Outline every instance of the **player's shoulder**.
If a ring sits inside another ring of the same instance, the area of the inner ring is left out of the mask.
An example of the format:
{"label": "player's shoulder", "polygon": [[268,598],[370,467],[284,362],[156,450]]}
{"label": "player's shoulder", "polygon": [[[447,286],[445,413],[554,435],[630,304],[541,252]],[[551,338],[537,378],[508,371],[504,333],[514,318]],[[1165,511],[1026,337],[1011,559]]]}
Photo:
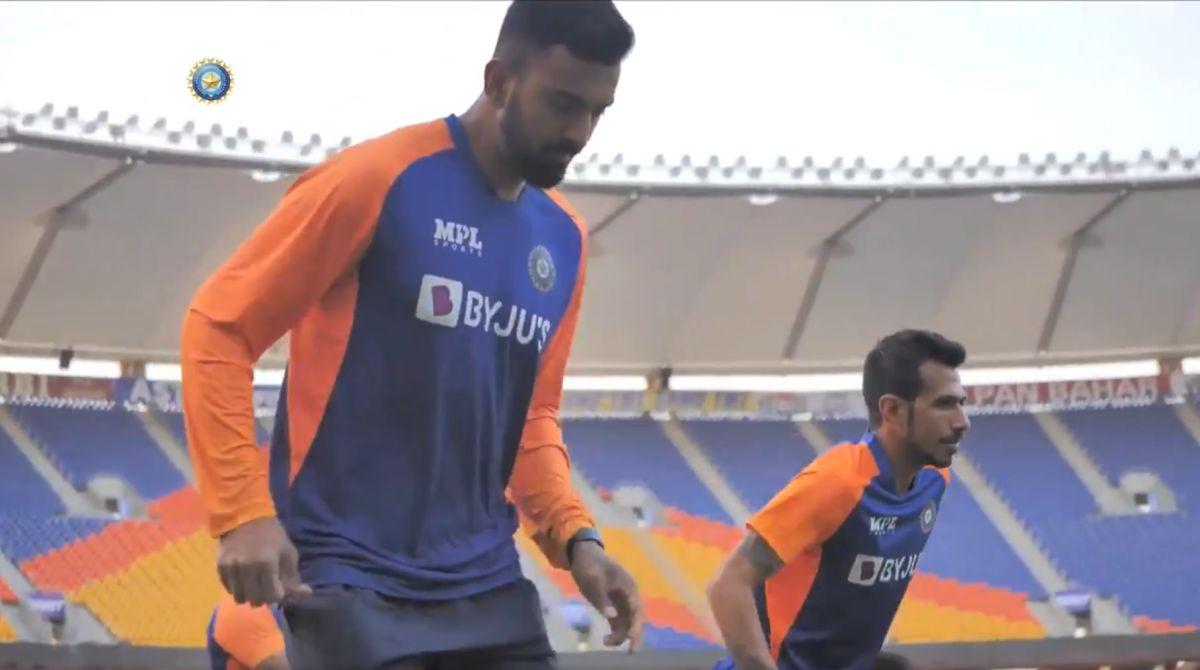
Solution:
{"label": "player's shoulder", "polygon": [[545,196],[548,202],[556,209],[569,217],[578,229],[580,234],[583,238],[587,238],[587,226],[586,221],[583,216],[579,213],[560,190],[556,188],[541,189],[541,193]]}
{"label": "player's shoulder", "polygon": [[314,179],[320,179],[335,185],[349,197],[362,197],[368,193],[386,191],[396,178],[423,158],[453,149],[454,141],[445,120],[439,119],[399,128],[382,135],[348,146],[303,173],[298,182]]}
{"label": "player's shoulder", "polygon": [[876,473],[876,465],[867,444],[860,442],[843,442],[832,447],[816,458],[807,469],[821,474],[849,486],[860,487],[871,479]]}
{"label": "player's shoulder", "polygon": [[406,126],[348,147],[334,158],[343,168],[363,172],[397,174],[421,159],[454,148],[454,141],[449,127],[443,118]]}

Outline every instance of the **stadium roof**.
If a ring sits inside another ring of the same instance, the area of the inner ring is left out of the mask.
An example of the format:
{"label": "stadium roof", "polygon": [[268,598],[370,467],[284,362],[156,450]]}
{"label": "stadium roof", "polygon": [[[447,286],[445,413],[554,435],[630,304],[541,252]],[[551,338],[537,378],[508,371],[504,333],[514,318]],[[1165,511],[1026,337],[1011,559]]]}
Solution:
{"label": "stadium roof", "polygon": [[[1043,157],[994,166],[986,157],[940,165],[927,157],[881,168],[839,158],[827,164],[782,158],[765,165],[690,157],[580,156],[563,187],[591,224],[593,247],[583,318],[572,363],[575,372],[631,372],[669,365],[680,371],[777,372],[855,367],[878,334],[904,326],[934,327],[966,342],[976,363],[1022,363],[1200,353],[1200,155],[1171,151],[1167,155]],[[25,353],[71,347],[80,354],[172,360],[182,313],[197,285],[274,206],[293,175],[360,139],[282,136],[277,142],[252,136],[248,130],[93,116],[47,106],[31,112],[0,109],[0,350]],[[283,361],[283,345],[268,354],[268,361]]]}

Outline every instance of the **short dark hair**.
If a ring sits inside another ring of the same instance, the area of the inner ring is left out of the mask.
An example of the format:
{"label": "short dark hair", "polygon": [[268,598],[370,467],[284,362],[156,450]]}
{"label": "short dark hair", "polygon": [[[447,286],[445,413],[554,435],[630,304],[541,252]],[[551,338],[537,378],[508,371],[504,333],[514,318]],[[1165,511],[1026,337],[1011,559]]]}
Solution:
{"label": "short dark hair", "polygon": [[612,66],[620,64],[634,44],[634,32],[610,0],[515,0],[508,9],[502,25],[493,57],[504,60],[514,67],[519,67],[528,50],[540,51],[555,45],[563,45],[576,57],[585,61]]}
{"label": "short dark hair", "polygon": [[913,400],[923,391],[923,383],[919,370],[920,365],[930,359],[953,368],[959,367],[966,360],[966,351],[962,344],[948,339],[937,333],[925,330],[905,329],[882,338],[868,354],[865,361],[863,373],[863,393],[868,409],[871,428],[878,427],[882,419],[879,409],[879,400],[885,395],[892,394],[909,401]]}

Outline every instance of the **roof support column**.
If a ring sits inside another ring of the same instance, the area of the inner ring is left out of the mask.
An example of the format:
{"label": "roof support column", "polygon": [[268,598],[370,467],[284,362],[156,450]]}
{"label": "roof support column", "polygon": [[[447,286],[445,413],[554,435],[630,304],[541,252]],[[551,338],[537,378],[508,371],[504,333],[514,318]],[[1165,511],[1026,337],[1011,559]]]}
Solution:
{"label": "roof support column", "polygon": [[628,211],[641,200],[643,194],[638,190],[634,190],[629,193],[626,200],[619,205],[610,213],[590,228],[588,232],[589,237],[593,238],[617,219]]}
{"label": "roof support column", "polygon": [[1050,305],[1048,309],[1038,341],[1037,353],[1047,352],[1053,338],[1073,273],[1079,252],[1087,240],[1091,229],[1121,204],[1131,193],[1130,188],[1124,188],[1112,198],[1095,214],[1090,218],[1065,241],[1067,248],[1065,257]]}
{"label": "roof support column", "polygon": [[127,157],[115,168],[60,205],[55,207],[38,218],[36,224],[42,227],[43,231],[0,317],[0,339],[7,339],[13,325],[32,289],[60,230],[73,227],[82,227],[87,223],[84,214],[79,208],[81,204],[133,169],[137,163],[134,159]]}
{"label": "roof support column", "polygon": [[813,308],[830,258],[845,235],[879,208],[885,201],[885,196],[875,196],[873,200],[817,246],[817,257],[813,267],[792,327],[787,338],[782,354],[784,359],[791,360],[795,358],[795,353],[811,312]]}

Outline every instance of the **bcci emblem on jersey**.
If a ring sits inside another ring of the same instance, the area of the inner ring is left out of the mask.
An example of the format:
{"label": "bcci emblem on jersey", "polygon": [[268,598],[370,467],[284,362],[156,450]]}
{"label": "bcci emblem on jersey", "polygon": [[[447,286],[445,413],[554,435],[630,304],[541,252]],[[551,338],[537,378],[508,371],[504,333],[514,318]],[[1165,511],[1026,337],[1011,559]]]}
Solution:
{"label": "bcci emblem on jersey", "polygon": [[532,249],[528,259],[528,267],[530,278],[534,286],[541,292],[548,292],[553,288],[556,277],[556,270],[551,255],[546,247],[539,245]]}
{"label": "bcci emblem on jersey", "polygon": [[921,530],[925,533],[929,533],[932,529],[937,516],[936,511],[936,503],[931,499],[925,506],[922,511],[919,518]]}

